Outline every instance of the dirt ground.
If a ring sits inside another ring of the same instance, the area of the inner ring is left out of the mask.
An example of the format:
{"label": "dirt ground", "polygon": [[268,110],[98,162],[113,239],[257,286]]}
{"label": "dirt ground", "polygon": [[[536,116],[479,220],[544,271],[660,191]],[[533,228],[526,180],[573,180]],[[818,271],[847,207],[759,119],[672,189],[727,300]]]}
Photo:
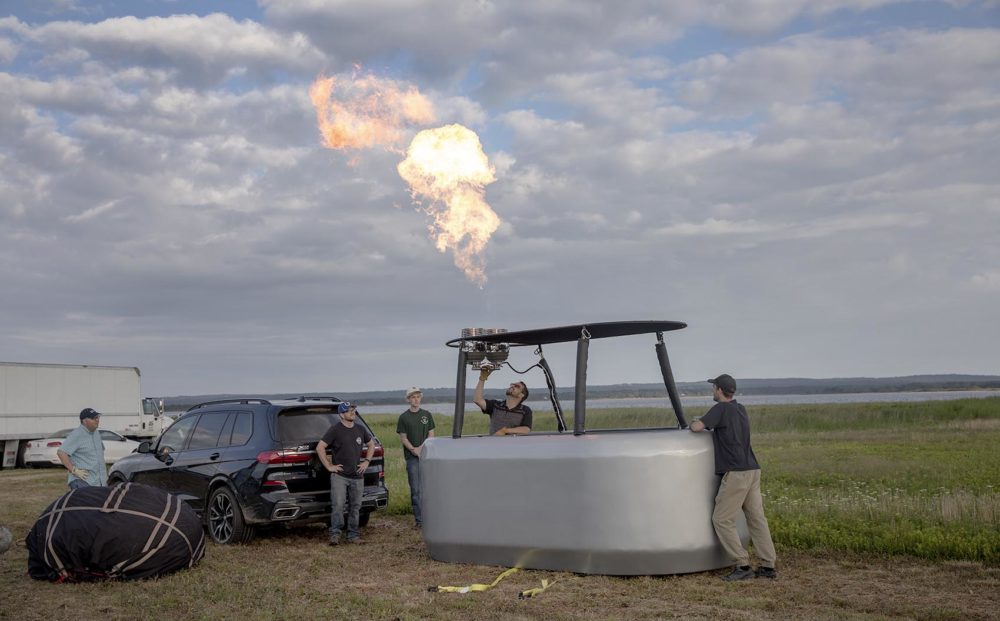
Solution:
{"label": "dirt ground", "polygon": [[[205,559],[197,567],[156,580],[91,584],[51,584],[33,580],[26,574],[27,554],[23,538],[45,506],[64,491],[64,476],[54,471],[0,471],[0,523],[13,530],[16,546],[0,557],[0,620],[90,619],[283,619],[309,617],[359,619],[1000,619],[1000,568],[965,562],[932,562],[899,557],[885,558],[830,552],[799,551],[779,548],[779,579],[728,583],[720,581],[721,571],[679,576],[621,578],[526,570],[511,575],[487,592],[465,594],[428,592],[428,586],[490,583],[504,568],[441,563],[431,559],[409,516],[374,516],[364,534],[366,545],[327,547],[324,526],[316,525],[265,533],[246,546],[209,546]],[[538,587],[544,578],[554,584],[532,599],[518,599],[520,591]]]}

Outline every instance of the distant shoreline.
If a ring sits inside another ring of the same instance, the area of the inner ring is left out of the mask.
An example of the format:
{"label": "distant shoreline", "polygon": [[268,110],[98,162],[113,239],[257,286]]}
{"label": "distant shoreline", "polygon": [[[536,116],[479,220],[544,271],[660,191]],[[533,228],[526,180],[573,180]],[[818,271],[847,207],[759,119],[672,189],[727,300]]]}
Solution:
{"label": "distant shoreline", "polygon": [[[737,395],[736,400],[749,406],[758,405],[796,405],[852,403],[882,403],[956,400],[970,398],[1000,398],[1000,390],[981,390],[977,391],[931,391],[915,392],[822,394],[809,395]],[[587,409],[632,408],[670,408],[670,401],[665,396],[661,398],[596,398],[587,400]],[[711,396],[681,396],[682,407],[706,407],[712,404]],[[424,408],[434,414],[449,415],[454,413],[454,402],[422,404]],[[406,407],[389,408],[382,404],[359,404],[359,411],[366,413],[379,413],[401,411]],[[537,411],[551,411],[551,401],[532,399],[527,404]],[[574,401],[560,399],[560,404],[564,411],[572,411]],[[466,412],[478,412],[478,408],[469,400],[466,404]]]}
{"label": "distant shoreline", "polygon": [[[738,378],[739,392],[743,397],[769,395],[779,396],[798,395],[837,395],[959,392],[990,391],[1000,392],[1000,375],[968,374],[924,374],[917,375],[874,378],[860,377],[814,379],[810,378]],[[395,390],[355,391],[341,389],[297,392],[247,393],[223,393],[162,397],[168,411],[182,411],[197,404],[220,399],[247,398],[282,399],[303,396],[332,396],[370,406],[405,404],[404,394],[405,386]],[[590,385],[587,389],[588,399],[666,398],[666,389],[662,383],[620,383],[607,385]],[[455,386],[430,388],[423,386],[424,404],[449,403],[455,400]],[[710,395],[706,381],[677,382],[676,386],[680,394],[693,397]],[[560,384],[557,377],[558,394],[561,401],[571,403],[574,397],[571,386]],[[528,382],[531,394],[536,397],[548,394],[544,385],[534,385],[532,376]],[[494,384],[495,388],[487,387],[486,398],[497,398],[502,395],[501,384]],[[466,390],[466,401],[471,401],[472,387]]]}
{"label": "distant shoreline", "polygon": [[[973,398],[1000,398],[1000,389],[968,390],[950,389],[938,390],[879,392],[798,394],[737,394],[737,400],[747,405],[870,403],[935,401]],[[588,409],[670,407],[670,401],[665,394],[661,396],[622,397],[588,397],[587,404]],[[403,411],[407,404],[399,402],[385,402],[379,403],[356,399],[359,409],[365,413],[381,413]],[[425,400],[421,406],[434,414],[446,415],[454,413],[454,400]],[[685,395],[681,396],[682,407],[697,407],[711,405],[710,395]],[[539,398],[531,398],[527,404],[534,409],[544,411],[553,409],[545,391],[532,393]],[[560,406],[567,411],[573,410],[573,399],[560,395]],[[474,412],[478,410],[469,397],[466,402],[466,412]],[[493,395],[487,394],[487,398],[498,398],[502,395],[498,391]],[[181,412],[185,410],[168,408],[168,412]]]}

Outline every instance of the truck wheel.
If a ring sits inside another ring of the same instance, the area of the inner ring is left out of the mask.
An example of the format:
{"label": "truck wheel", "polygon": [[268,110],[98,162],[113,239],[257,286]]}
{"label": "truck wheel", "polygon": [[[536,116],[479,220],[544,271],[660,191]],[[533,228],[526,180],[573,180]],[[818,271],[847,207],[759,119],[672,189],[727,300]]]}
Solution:
{"label": "truck wheel", "polygon": [[241,509],[238,502],[232,492],[225,485],[212,490],[206,514],[206,521],[209,534],[212,540],[220,544],[233,544],[248,543],[254,537],[254,528],[246,523]]}
{"label": "truck wheel", "polygon": [[366,526],[368,524],[371,513],[370,511],[363,511],[359,513],[359,526],[362,527]]}
{"label": "truck wheel", "polygon": [[27,450],[28,441],[21,441],[18,446],[16,458],[15,463],[15,468],[23,468],[26,466],[25,461],[25,457]]}

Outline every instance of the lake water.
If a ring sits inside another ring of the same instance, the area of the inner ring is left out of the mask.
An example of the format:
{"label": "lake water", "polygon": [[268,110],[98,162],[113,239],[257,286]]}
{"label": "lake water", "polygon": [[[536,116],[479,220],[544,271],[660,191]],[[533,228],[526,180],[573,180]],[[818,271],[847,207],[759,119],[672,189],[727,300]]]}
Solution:
{"label": "lake water", "polygon": [[[737,400],[746,405],[847,403],[886,402],[908,402],[950,400],[972,398],[1000,397],[1000,391],[981,390],[983,391],[952,391],[861,393],[794,395],[737,395]],[[587,409],[618,408],[669,407],[669,399],[663,398],[635,398],[589,399],[587,403]],[[422,407],[434,414],[452,415],[454,411],[454,403],[424,403]],[[707,406],[713,403],[710,395],[702,396],[681,396],[682,406]],[[551,402],[547,400],[530,400],[526,403],[534,410],[552,410]],[[381,405],[364,408],[371,412],[395,411],[389,407]],[[572,410],[574,403],[572,398],[560,402],[564,411]],[[466,407],[466,412],[477,412],[478,408],[470,400]]]}

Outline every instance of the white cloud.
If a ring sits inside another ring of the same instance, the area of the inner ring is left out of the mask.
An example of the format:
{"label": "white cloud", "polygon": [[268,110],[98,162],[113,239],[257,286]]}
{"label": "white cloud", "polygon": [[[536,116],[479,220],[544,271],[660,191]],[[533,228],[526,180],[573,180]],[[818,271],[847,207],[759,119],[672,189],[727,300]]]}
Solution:
{"label": "white cloud", "polygon": [[731,114],[744,114],[776,101],[792,104],[825,100],[848,101],[855,107],[873,106],[871,112],[899,114],[911,111],[910,107],[898,105],[901,100],[910,99],[923,108],[954,101],[955,96],[974,95],[989,97],[992,90],[983,79],[1000,71],[1000,58],[992,51],[1000,47],[1000,30],[954,28],[940,32],[896,30],[871,38],[848,37],[834,38],[812,33],[790,37],[774,44],[748,48],[729,56],[717,54],[698,59],[678,68],[678,82],[684,101]]}
{"label": "white cloud", "polygon": [[[390,1],[264,3],[264,24],[227,16],[95,17],[93,23],[0,17],[0,59],[9,58],[0,75],[0,284],[21,294],[0,301],[0,318],[14,336],[0,340],[7,359],[140,365],[154,390],[192,392],[449,384],[455,360],[441,343],[469,323],[515,327],[658,316],[692,321],[673,356],[682,380],[716,364],[705,346],[717,325],[751,325],[729,349],[735,366],[769,373],[850,374],[865,347],[891,372],[987,369],[989,355],[898,356],[919,326],[948,324],[947,338],[929,333],[920,346],[949,352],[994,326],[983,292],[995,292],[998,263],[1000,119],[996,28],[961,29],[945,19],[934,33],[882,22],[893,12],[867,11],[882,2],[771,3],[558,2],[518,4]],[[413,207],[395,168],[399,155],[377,151],[343,153],[321,149],[306,86],[319,70],[341,71],[357,60],[371,71],[414,83],[434,101],[441,122],[458,122],[477,130],[498,174],[486,197],[504,221],[487,250],[489,289],[477,291],[428,240],[426,215]],[[939,6],[958,25],[983,6]],[[595,381],[630,381],[633,367],[623,364]],[[780,354],[759,360],[763,348]],[[526,304],[497,303],[513,296]]]}
{"label": "white cloud", "polygon": [[975,274],[968,282],[971,288],[977,291],[991,293],[996,293],[1000,292],[1000,270],[993,270]]}
{"label": "white cloud", "polygon": [[117,204],[121,202],[121,199],[115,199],[89,209],[79,214],[71,215],[64,218],[65,222],[75,223],[93,219],[104,213],[109,211],[114,208]]}
{"label": "white cloud", "polygon": [[57,65],[70,65],[93,59],[114,67],[144,66],[151,68],[169,68],[184,83],[209,84],[251,70],[260,72],[285,71],[308,75],[318,72],[325,63],[325,56],[312,45],[304,35],[297,33],[281,33],[249,20],[238,21],[226,15],[217,13],[205,16],[186,15],[140,18],[130,16],[108,19],[95,23],[73,22],[51,22],[34,28],[18,23],[12,25],[22,36],[36,43],[50,54],[48,60]]}
{"label": "white cloud", "polygon": [[15,59],[19,51],[19,46],[8,38],[0,37],[0,64],[9,64]]}
{"label": "white cloud", "polygon": [[762,224],[754,221],[738,222],[710,218],[698,223],[678,223],[656,229],[655,234],[663,236],[670,236],[693,237],[735,235],[757,235],[774,231],[781,226]]}

